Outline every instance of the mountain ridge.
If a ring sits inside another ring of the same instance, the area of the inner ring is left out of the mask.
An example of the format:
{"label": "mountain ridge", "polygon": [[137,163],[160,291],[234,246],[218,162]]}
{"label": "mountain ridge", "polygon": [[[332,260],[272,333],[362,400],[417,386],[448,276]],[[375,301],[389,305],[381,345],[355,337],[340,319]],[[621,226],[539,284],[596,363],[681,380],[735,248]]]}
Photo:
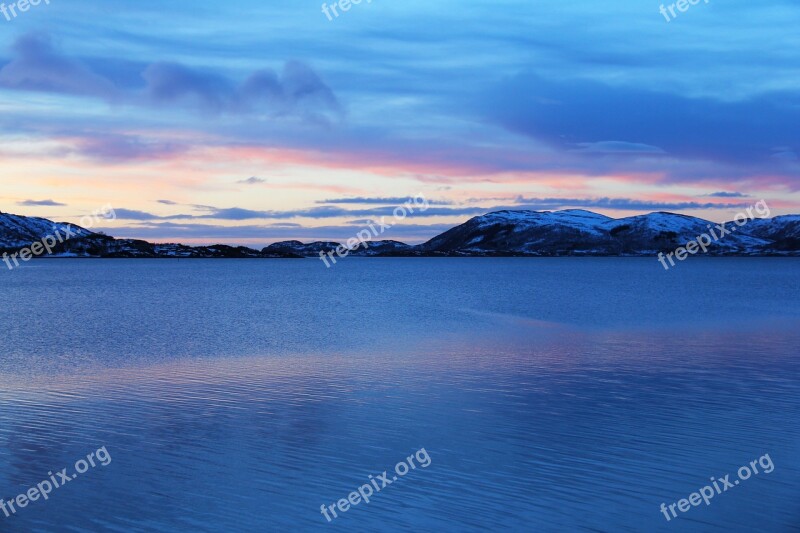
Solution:
{"label": "mountain ridge", "polygon": [[[616,219],[584,209],[569,209],[558,211],[502,210],[474,217],[416,246],[392,240],[370,241],[349,251],[348,255],[378,257],[580,256],[649,256],[673,251],[704,234],[716,235],[723,224],[730,232],[708,246],[708,255],[800,256],[800,215],[783,215],[770,218],[755,218],[740,226],[734,222],[719,224],[693,216],[660,211]],[[53,248],[51,257],[166,258],[291,258],[314,257],[333,252],[343,244],[333,241],[302,242],[298,241],[277,242],[258,250],[242,246],[218,245],[196,247],[171,243],[155,243],[133,239],[118,239],[74,225],[42,218],[0,213],[0,253],[12,253],[33,244],[60,229],[71,227],[76,236]]]}

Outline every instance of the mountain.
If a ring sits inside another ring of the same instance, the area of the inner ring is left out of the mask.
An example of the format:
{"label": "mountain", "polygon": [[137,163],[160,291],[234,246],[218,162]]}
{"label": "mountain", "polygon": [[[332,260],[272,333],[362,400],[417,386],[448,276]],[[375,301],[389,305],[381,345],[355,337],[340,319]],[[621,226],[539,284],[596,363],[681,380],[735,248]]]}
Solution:
{"label": "mountain", "polygon": [[334,250],[341,245],[340,243],[327,241],[315,242],[305,244],[299,241],[285,241],[278,242],[264,248],[261,252],[268,253],[285,253],[297,255],[304,257],[319,256],[319,252],[327,253]]}
{"label": "mountain", "polygon": [[476,217],[432,239],[420,247],[427,252],[451,255],[531,255],[538,256],[587,255],[613,256],[618,255],[651,255],[673,251],[704,234],[709,235],[708,253],[714,255],[747,255],[778,254],[789,251],[800,251],[800,247],[783,246],[796,234],[795,217],[777,217],[767,224],[767,219],[755,220],[742,227],[730,222],[725,224],[726,228],[736,228],[728,234],[716,240],[710,236],[722,233],[715,223],[691,216],[662,212],[615,219],[584,210],[565,210],[552,212],[524,211],[500,211]]}
{"label": "mountain", "polygon": [[708,247],[709,254],[738,254],[757,253],[770,244],[771,241],[750,236],[738,231],[718,240],[713,239],[711,232],[719,233],[715,228],[716,224],[709,221],[689,216],[663,212],[658,212],[645,215],[633,216],[608,222],[603,226],[611,240],[611,246],[617,248],[621,254],[637,254],[641,253],[654,254],[661,252],[673,251],[704,234],[710,235],[712,242]]}
{"label": "mountain", "polygon": [[90,231],[75,225],[71,225],[64,223],[56,223],[44,218],[19,216],[0,212],[0,249],[16,249],[27,246],[36,241],[40,241],[45,235],[52,235],[56,233],[66,234],[67,225],[72,227],[71,232],[81,236],[92,235]]}
{"label": "mountain", "polygon": [[[325,254],[332,253],[343,244],[337,242],[327,241],[319,241],[305,244],[299,241],[284,241],[275,243],[263,249],[263,252],[276,253],[287,253],[307,257],[319,257],[321,252]],[[378,241],[369,241],[367,247],[359,246],[351,250],[347,255],[364,257],[375,256],[394,256],[409,255],[415,252],[418,247],[392,240],[380,240]]]}
{"label": "mountain", "polygon": [[118,239],[94,232],[73,224],[53,222],[47,219],[0,213],[0,253],[13,253],[50,237],[61,235],[63,242],[57,242],[48,257],[98,257],[121,258],[300,258],[299,254],[259,251],[244,247],[235,247],[223,245],[192,247],[179,244],[154,244],[142,240]]}
{"label": "mountain", "polygon": [[[707,254],[712,255],[777,255],[800,256],[800,214],[752,220],[741,226],[733,222],[724,223],[726,234],[720,237],[721,225],[692,216],[660,212],[615,219],[585,210],[571,209],[559,211],[498,211],[475,217],[417,246],[390,240],[373,241],[349,251],[349,255],[366,257],[419,256],[653,256],[661,252],[672,252],[703,235],[708,235]],[[0,253],[17,251],[58,232],[72,231],[73,237],[53,247],[53,257],[280,258],[315,257],[334,252],[341,244],[329,241],[303,243],[299,241],[278,242],[260,250],[222,245],[192,247],[179,244],[154,244],[143,240],[117,239],[70,224],[53,222],[46,219],[0,213]]]}
{"label": "mountain", "polygon": [[[751,220],[744,227],[729,221],[725,223],[726,231],[731,230],[729,234],[716,238],[722,232],[716,223],[691,216],[662,212],[616,219],[581,209],[569,209],[561,211],[498,211],[475,217],[418,246],[405,245],[396,241],[371,242],[369,248],[359,248],[349,254],[359,256],[553,256],[580,255],[609,256],[648,256],[672,252],[706,233],[711,243],[707,247],[708,255],[800,255],[800,216],[795,215]],[[325,253],[336,248],[338,243],[321,243],[303,244],[297,240],[276,244],[280,249],[308,257],[318,256],[324,248]]]}
{"label": "mountain", "polygon": [[392,240],[380,240],[378,241],[369,241],[368,247],[359,247],[354,251],[349,255],[362,256],[402,256],[412,254],[418,247]]}
{"label": "mountain", "polygon": [[553,212],[523,211],[499,211],[476,217],[459,226],[453,228],[423,244],[420,248],[426,252],[471,255],[494,255],[498,254],[531,255],[555,255],[572,253],[578,248],[600,246],[606,235],[599,228],[602,224],[614,220],[606,216],[583,210],[566,210]]}
{"label": "mountain", "polygon": [[775,249],[788,251],[800,249],[800,215],[785,215],[767,219],[758,219],[751,221],[747,224],[748,233],[753,236],[768,240],[774,243],[770,246]]}

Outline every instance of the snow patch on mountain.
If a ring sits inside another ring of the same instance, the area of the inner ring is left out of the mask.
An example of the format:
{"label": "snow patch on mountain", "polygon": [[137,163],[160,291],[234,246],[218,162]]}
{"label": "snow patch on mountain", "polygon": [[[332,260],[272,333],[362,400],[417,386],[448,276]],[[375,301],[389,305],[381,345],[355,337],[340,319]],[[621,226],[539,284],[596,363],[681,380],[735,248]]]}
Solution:
{"label": "snow patch on mountain", "polygon": [[62,236],[71,235],[75,237],[86,237],[94,233],[82,227],[72,224],[54,222],[47,219],[36,217],[28,217],[4,213],[0,213],[0,248],[9,249],[24,247],[41,240],[48,236],[56,236],[59,232]]}

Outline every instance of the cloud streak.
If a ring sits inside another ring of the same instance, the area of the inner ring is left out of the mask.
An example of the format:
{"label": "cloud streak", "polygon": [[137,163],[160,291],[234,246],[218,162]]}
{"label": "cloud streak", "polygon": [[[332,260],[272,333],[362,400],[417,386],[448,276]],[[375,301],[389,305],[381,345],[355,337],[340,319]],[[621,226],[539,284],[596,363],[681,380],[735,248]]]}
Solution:
{"label": "cloud streak", "polygon": [[24,206],[53,206],[51,207],[60,206],[65,206],[68,204],[57,202],[51,199],[43,200],[32,200],[28,199],[30,200],[26,200],[18,202],[17,205]]}
{"label": "cloud streak", "polygon": [[[354,204],[377,205],[401,205],[408,202],[413,201],[413,197],[353,197],[349,198],[336,198],[317,201],[318,204]],[[454,202],[442,200],[428,200],[428,205],[452,205]]]}

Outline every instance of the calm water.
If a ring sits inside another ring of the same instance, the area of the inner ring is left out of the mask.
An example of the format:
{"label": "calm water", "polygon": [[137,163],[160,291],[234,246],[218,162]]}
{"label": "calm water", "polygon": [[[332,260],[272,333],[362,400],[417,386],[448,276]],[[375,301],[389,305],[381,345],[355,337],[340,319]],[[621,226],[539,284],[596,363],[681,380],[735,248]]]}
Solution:
{"label": "calm water", "polygon": [[[104,445],[112,461],[98,466],[7,518],[0,512],[1,532],[485,531],[800,531],[800,261],[788,259],[693,259],[666,273],[654,259],[348,259],[329,271],[318,261],[205,260],[42,260],[0,275],[0,296],[5,303],[0,324],[0,496],[8,501]],[[327,524],[319,508],[336,502],[423,447],[432,460]],[[768,453],[775,470],[759,474],[668,522],[660,510],[719,478]]]}

